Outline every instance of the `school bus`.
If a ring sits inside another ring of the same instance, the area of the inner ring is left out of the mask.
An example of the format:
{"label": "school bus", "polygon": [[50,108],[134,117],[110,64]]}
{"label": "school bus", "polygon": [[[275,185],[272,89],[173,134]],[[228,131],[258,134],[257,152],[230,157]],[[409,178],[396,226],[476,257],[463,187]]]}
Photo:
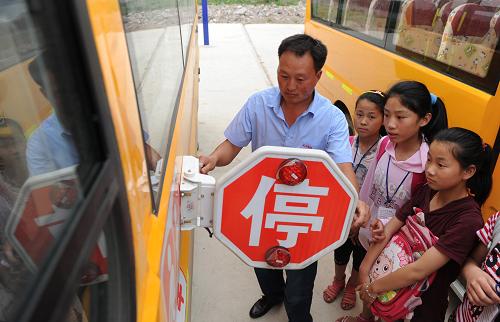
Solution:
{"label": "school bus", "polygon": [[[473,130],[494,148],[496,164],[500,146],[500,93],[499,89],[500,69],[500,2],[488,0],[407,0],[399,1],[377,0],[307,0],[304,32],[321,40],[328,47],[329,53],[324,69],[324,73],[318,85],[318,90],[343,110],[349,120],[357,97],[364,91],[372,89],[386,90],[397,81],[413,79],[425,83],[430,90],[444,101],[447,109],[449,126],[459,126]],[[500,208],[500,166],[494,169],[494,184],[492,193],[483,207],[483,215],[485,219]]]}
{"label": "school bus", "polygon": [[180,229],[180,179],[183,155],[193,155],[197,150],[198,57],[196,0],[135,0],[41,1],[7,0],[0,2],[0,297],[0,321],[190,321],[190,314],[193,235]]}
{"label": "school bus", "polygon": [[[500,72],[500,2],[487,0],[406,0],[398,1],[376,0],[307,0],[304,32],[325,42],[329,52],[322,77],[318,84],[318,90],[343,111],[348,121],[352,124],[351,114],[357,97],[366,90],[375,89],[385,90],[398,81],[413,79],[426,84],[431,92],[440,97],[446,105],[449,126],[459,126],[473,130],[494,148],[493,191],[482,208],[484,220],[500,209],[500,167],[497,163],[500,146],[500,90],[499,86]],[[450,287],[462,300],[465,291],[463,285],[456,280]]]}

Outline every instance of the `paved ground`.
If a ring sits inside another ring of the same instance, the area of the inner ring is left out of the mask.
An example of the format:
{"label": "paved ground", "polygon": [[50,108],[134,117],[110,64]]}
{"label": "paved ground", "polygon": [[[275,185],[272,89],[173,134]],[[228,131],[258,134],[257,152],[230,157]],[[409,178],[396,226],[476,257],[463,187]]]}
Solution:
{"label": "paved ground", "polygon": [[[210,46],[203,46],[202,26],[200,24],[200,69],[199,143],[201,153],[210,153],[223,138],[223,131],[232,118],[244,103],[250,94],[276,83],[277,49],[281,40],[287,36],[304,31],[302,25],[286,25],[268,24],[258,25],[226,24],[209,24]],[[244,264],[226,248],[215,239],[210,239],[204,230],[197,230],[195,238],[194,272],[192,314],[192,322],[241,322],[254,321],[248,317],[249,308],[261,294],[253,270]],[[316,322],[328,322],[343,314],[338,301],[327,305],[322,298],[322,291],[332,278],[333,270],[333,260],[331,255],[320,260],[313,301],[312,312]],[[264,322],[288,322],[284,307],[275,308],[265,316],[255,321]],[[217,177],[229,169],[225,167],[216,170],[211,174]],[[248,154],[248,150],[244,150],[234,162]],[[359,305],[350,312],[357,313],[361,310]]]}

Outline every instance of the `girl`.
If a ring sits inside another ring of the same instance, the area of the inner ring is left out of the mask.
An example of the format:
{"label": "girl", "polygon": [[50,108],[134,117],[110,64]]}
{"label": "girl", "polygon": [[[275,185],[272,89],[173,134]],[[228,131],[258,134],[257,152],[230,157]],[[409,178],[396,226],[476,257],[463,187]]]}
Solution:
{"label": "girl", "polygon": [[[491,150],[489,146],[483,145],[480,137],[472,131],[460,128],[453,128],[441,131],[434,139],[429,150],[425,171],[427,184],[420,188],[411,199],[385,227],[385,239],[371,245],[360,268],[360,279],[362,283],[358,288],[361,297],[366,304],[371,304],[379,294],[411,285],[437,271],[434,281],[421,297],[422,304],[416,307],[412,321],[443,321],[446,313],[448,288],[457,277],[462,265],[475,243],[475,233],[483,224],[480,207],[488,197],[492,186],[491,167]],[[374,262],[390,239],[404,224],[407,217],[413,213],[412,207],[420,207],[425,215],[425,223],[432,233],[439,238],[436,244],[425,252],[420,259],[369,284],[368,273]]]}
{"label": "girl", "polygon": [[[367,250],[371,239],[371,230],[384,231],[381,222],[387,222],[396,215],[397,210],[409,200],[413,192],[425,182],[424,168],[429,148],[428,143],[438,131],[447,127],[446,111],[443,103],[438,97],[432,96],[425,85],[416,81],[403,81],[394,85],[387,93],[387,99],[384,109],[384,126],[388,136],[381,139],[376,153],[375,160],[371,165],[361,188],[360,199],[368,204],[372,216],[370,228],[361,228],[358,235],[360,244]],[[370,321],[372,317],[369,307],[364,307],[362,313],[357,317],[346,317],[336,321]]]}
{"label": "girl", "polygon": [[[350,138],[352,147],[353,159],[353,167],[358,183],[361,185],[371,163],[374,159],[377,146],[382,133],[384,132],[383,121],[384,106],[386,101],[385,94],[377,90],[370,90],[360,95],[356,101],[354,126],[358,135]],[[334,256],[335,262],[335,275],[332,284],[325,289],[323,295],[325,302],[330,303],[334,301],[342,290],[345,288],[341,303],[342,309],[348,310],[354,307],[356,302],[356,290],[358,273],[361,262],[366,252],[362,246],[348,238],[345,244],[335,250]],[[346,276],[345,271],[352,252],[353,256],[353,265],[350,277],[346,285],[345,280]]]}
{"label": "girl", "polygon": [[467,280],[467,295],[448,321],[467,322],[493,321],[500,318],[500,244],[500,212],[497,212],[488,219],[483,228],[476,232],[476,234],[480,242],[476,246],[462,269],[462,276]]}

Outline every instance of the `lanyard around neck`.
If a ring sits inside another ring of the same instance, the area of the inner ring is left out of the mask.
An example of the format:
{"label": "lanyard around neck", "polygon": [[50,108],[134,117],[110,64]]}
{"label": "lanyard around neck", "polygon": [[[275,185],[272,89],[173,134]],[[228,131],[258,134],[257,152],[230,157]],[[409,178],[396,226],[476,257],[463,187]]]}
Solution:
{"label": "lanyard around neck", "polygon": [[394,192],[392,196],[392,197],[389,198],[389,188],[388,184],[389,170],[391,158],[391,157],[389,154],[388,160],[386,174],[386,179],[385,177],[386,185],[386,200],[385,205],[386,205],[390,204],[396,194],[406,179],[410,173],[409,171],[408,171]]}
{"label": "lanyard around neck", "polygon": [[[361,156],[360,160],[357,164],[354,169],[355,174],[364,159],[367,155],[379,141],[380,140],[380,136],[379,136],[376,142]],[[356,149],[355,154],[353,160],[355,162],[357,156],[359,145],[359,135],[356,139]]]}

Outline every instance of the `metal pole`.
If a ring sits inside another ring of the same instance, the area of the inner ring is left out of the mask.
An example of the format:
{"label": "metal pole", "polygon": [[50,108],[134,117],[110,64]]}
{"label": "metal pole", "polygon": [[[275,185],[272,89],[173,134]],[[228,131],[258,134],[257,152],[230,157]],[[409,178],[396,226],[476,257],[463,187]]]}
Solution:
{"label": "metal pole", "polygon": [[204,40],[204,44],[205,46],[209,45],[209,40],[208,21],[208,8],[207,1],[209,0],[202,0],[202,12],[203,28]]}

